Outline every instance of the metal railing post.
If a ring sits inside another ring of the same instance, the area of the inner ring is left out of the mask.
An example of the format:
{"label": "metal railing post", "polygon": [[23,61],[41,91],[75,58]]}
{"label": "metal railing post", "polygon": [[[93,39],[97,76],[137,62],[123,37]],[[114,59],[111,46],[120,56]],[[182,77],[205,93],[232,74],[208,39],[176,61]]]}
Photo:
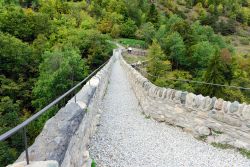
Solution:
{"label": "metal railing post", "polygon": [[25,149],[26,157],[27,166],[29,164],[29,160],[28,149],[27,138],[26,131],[26,127],[24,127],[23,130],[23,135]]}

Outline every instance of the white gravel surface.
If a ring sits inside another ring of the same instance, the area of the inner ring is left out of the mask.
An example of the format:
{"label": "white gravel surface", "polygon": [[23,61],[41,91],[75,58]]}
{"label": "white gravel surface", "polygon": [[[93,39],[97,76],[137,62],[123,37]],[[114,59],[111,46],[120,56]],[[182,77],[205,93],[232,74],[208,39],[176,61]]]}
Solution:
{"label": "white gravel surface", "polygon": [[119,61],[116,61],[113,67],[107,93],[104,98],[103,103],[103,111],[98,128],[90,144],[90,155],[96,162],[98,167],[185,167],[250,167],[250,161],[238,153],[232,150],[224,150],[218,149],[201,141],[196,140],[190,135],[181,131],[180,129],[167,125],[163,123],[159,123],[151,119],[147,119],[141,112],[141,108],[138,106],[138,102]]}

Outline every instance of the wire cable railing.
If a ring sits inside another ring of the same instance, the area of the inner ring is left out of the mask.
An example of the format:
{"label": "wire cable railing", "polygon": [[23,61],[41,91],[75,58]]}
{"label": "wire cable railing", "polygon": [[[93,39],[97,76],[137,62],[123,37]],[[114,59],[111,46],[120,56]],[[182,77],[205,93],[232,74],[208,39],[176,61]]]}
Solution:
{"label": "wire cable railing", "polygon": [[28,144],[27,141],[27,132],[26,127],[32,122],[37,119],[43,114],[47,111],[52,107],[58,103],[67,96],[73,93],[74,95],[74,100],[76,103],[76,98],[77,94],[76,90],[83,84],[85,83],[95,75],[100,69],[106,65],[109,60],[108,60],[99,67],[96,69],[89,75],[87,77],[72,88],[56,99],[49,104],[45,107],[26,120],[20,124],[13,128],[3,134],[0,135],[0,142],[1,142],[12,136],[21,130],[22,130],[23,134],[23,140],[25,149],[26,161],[28,165],[29,163]]}
{"label": "wire cable railing", "polygon": [[[233,86],[221,84],[212,83],[199,81],[194,80],[182,79],[168,78],[164,78],[167,80],[171,80],[185,82],[194,83],[208,85],[215,86],[224,87],[237,89],[246,90],[250,90],[250,88],[248,88],[237,86]],[[135,65],[132,66],[140,72],[146,73],[148,75],[155,78],[159,78],[159,76],[156,76],[149,73],[145,70]]]}

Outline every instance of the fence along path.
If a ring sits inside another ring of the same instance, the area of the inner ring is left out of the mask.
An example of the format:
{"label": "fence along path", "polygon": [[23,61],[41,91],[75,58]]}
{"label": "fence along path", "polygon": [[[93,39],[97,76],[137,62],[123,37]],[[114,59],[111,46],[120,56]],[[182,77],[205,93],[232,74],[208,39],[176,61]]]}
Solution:
{"label": "fence along path", "polygon": [[121,65],[119,59],[117,59],[113,66],[109,85],[103,101],[103,111],[100,120],[100,124],[94,136],[91,141],[90,148],[90,155],[96,162],[99,167],[148,167],[187,166],[205,166],[222,167],[226,166],[249,167],[250,165],[250,161],[238,153],[232,150],[221,150],[194,138],[189,134],[185,133],[179,129],[153,120],[144,116],[134,93],[129,83],[126,75]]}

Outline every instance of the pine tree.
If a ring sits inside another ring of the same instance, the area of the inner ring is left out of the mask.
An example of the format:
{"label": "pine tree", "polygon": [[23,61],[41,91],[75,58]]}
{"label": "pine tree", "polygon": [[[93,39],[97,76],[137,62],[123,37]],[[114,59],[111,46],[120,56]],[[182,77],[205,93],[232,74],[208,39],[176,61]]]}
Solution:
{"label": "pine tree", "polygon": [[149,77],[151,81],[155,81],[158,78],[163,77],[166,73],[167,71],[171,69],[171,65],[169,61],[166,60],[166,57],[157,41],[155,40],[153,40],[153,42],[151,46],[149,48],[149,54],[148,56],[150,61],[149,62],[147,67],[147,71],[154,76],[149,76]]}
{"label": "pine tree", "polygon": [[[225,66],[223,62],[222,61],[221,56],[217,53],[210,61],[208,67],[204,76],[204,81],[209,83],[218,84],[224,84],[226,81],[224,74],[225,68]],[[201,90],[204,95],[214,96],[218,97],[222,97],[223,89],[223,87],[211,85],[203,85]]]}
{"label": "pine tree", "polygon": [[147,18],[147,22],[149,22],[153,23],[156,28],[160,27],[159,26],[158,22],[159,24],[159,15],[155,5],[152,3],[150,7],[150,8]]}

